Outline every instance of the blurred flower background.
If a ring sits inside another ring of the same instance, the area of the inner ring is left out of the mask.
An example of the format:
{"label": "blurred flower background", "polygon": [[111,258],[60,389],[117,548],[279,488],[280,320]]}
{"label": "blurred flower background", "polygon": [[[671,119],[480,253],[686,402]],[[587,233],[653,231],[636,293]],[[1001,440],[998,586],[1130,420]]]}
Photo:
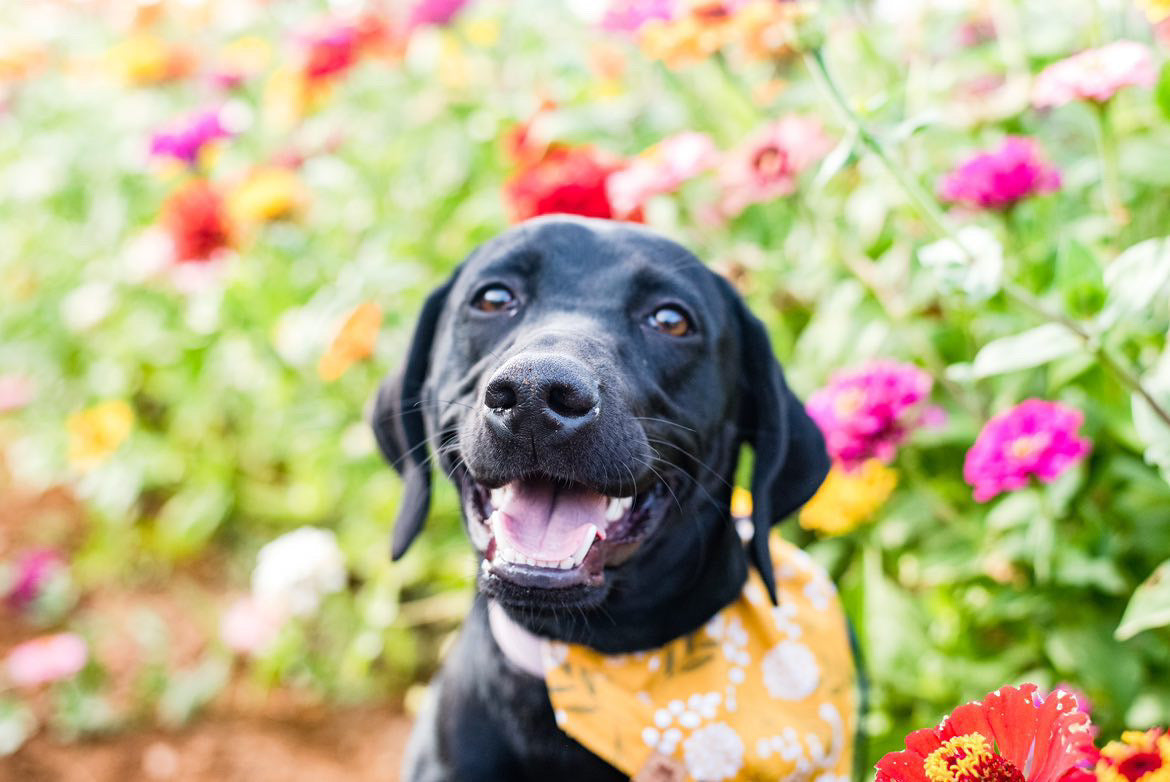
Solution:
{"label": "blurred flower background", "polygon": [[[151,737],[126,746],[146,778],[198,778],[169,738],[217,721],[243,731],[240,714],[310,713],[317,724],[355,725],[326,754],[365,757],[347,742],[384,740],[369,714],[410,714],[469,603],[474,567],[452,492],[444,486],[426,536],[394,567],[386,546],[401,487],[378,456],[362,412],[381,377],[398,365],[423,297],[469,250],[517,220],[554,211],[641,222],[679,239],[735,284],[770,328],[775,349],[827,439],[836,464],[821,494],[783,531],[831,569],[854,621],[869,680],[865,768],[962,703],[1006,684],[1074,685],[1088,697],[1105,749],[1091,777],[1139,782],[1126,758],[1170,760],[1161,726],[1170,721],[1170,197],[1170,4],[1153,0],[1067,0],[913,0],[272,0],[47,1],[0,3],[0,764],[52,779],[53,753],[98,736]],[[306,751],[293,730],[267,738],[267,758]],[[280,778],[332,779],[307,761]],[[973,740],[955,746],[990,756],[990,745]],[[386,741],[384,766],[396,767],[398,746]]]}

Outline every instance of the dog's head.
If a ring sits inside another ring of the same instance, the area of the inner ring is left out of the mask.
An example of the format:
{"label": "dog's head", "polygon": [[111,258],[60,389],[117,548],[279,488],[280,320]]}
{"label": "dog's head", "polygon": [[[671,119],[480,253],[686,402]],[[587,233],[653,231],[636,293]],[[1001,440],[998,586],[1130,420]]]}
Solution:
{"label": "dog's head", "polygon": [[[555,217],[530,221],[479,247],[425,303],[403,371],[382,385],[374,411],[374,431],[385,455],[406,480],[404,498],[394,530],[393,557],[401,557],[423,526],[430,503],[432,450],[461,493],[466,528],[483,561],[478,586],[531,630],[605,647],[590,623],[656,622],[652,614],[673,597],[688,600],[694,612],[666,624],[695,624],[738,592],[746,572],[745,552],[729,515],[731,484],[742,443],[753,447],[754,538],[747,551],[771,591],[773,580],[766,539],[769,527],[804,503],[822,482],[829,465],[820,433],[787,387],[763,326],[748,310],[733,289],[682,246],[640,228],[614,222]],[[692,629],[674,626],[646,637]]]}

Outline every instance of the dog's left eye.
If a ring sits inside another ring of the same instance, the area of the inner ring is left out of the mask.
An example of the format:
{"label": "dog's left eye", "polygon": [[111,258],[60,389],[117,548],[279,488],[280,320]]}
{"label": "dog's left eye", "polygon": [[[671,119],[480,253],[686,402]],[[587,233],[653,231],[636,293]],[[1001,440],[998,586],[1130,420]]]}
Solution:
{"label": "dog's left eye", "polygon": [[681,310],[672,306],[665,306],[658,309],[647,317],[647,325],[659,332],[674,337],[681,337],[689,335],[693,329],[691,322]]}
{"label": "dog's left eye", "polygon": [[473,307],[485,312],[492,313],[514,310],[518,303],[515,294],[508,288],[501,284],[492,284],[484,287],[476,294],[471,303]]}

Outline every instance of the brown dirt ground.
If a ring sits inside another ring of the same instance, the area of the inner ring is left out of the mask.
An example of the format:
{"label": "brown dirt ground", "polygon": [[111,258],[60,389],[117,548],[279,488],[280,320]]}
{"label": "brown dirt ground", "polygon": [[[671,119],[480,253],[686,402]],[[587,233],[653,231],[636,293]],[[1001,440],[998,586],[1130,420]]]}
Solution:
{"label": "brown dirt ground", "polygon": [[[13,756],[0,759],[0,782],[343,782],[397,782],[403,748],[410,729],[409,719],[393,704],[330,709],[290,692],[258,693],[246,683],[237,681],[192,725],[173,731],[152,728],[65,744],[43,730]],[[203,642],[184,620],[184,589],[168,588],[165,592],[129,590],[86,595],[80,610],[101,616],[108,642],[94,650],[112,672],[113,700],[121,700],[139,666],[133,644],[117,642],[126,636],[126,624],[134,614],[146,609],[164,621],[172,634],[174,663],[197,658]],[[19,491],[7,484],[0,463],[0,560],[51,539],[68,540],[85,524],[79,508],[66,491],[57,489],[39,495]],[[0,606],[0,654],[36,632]],[[186,579],[186,595],[196,591],[200,577]]]}

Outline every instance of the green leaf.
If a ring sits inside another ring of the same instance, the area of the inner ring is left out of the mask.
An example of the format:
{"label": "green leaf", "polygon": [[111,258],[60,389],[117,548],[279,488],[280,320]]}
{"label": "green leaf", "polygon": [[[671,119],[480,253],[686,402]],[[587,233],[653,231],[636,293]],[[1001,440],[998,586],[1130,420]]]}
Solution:
{"label": "green leaf", "polygon": [[1067,328],[1058,324],[1045,324],[1012,336],[1000,338],[985,345],[977,354],[973,363],[973,374],[976,380],[1010,372],[1034,368],[1076,352],[1083,346],[1081,340]]}
{"label": "green leaf", "polygon": [[[1131,405],[1134,427],[1146,449],[1143,456],[1147,463],[1160,469],[1162,476],[1170,483],[1170,425],[1156,411],[1145,397],[1136,392],[1131,395]],[[1170,347],[1166,348],[1158,362],[1142,379],[1143,386],[1163,410],[1170,410]]]}
{"label": "green leaf", "polygon": [[1170,119],[1170,62],[1167,62],[1162,68],[1155,90],[1155,101],[1164,116]]}
{"label": "green leaf", "polygon": [[1109,328],[1125,318],[1144,314],[1157,299],[1165,297],[1165,292],[1170,286],[1170,238],[1164,237],[1144,241],[1129,247],[1105,269],[1104,278],[1107,294],[1106,306],[1098,321],[1102,327]]}
{"label": "green leaf", "polygon": [[1170,625],[1170,559],[1157,567],[1147,580],[1136,589],[1115,632],[1115,637],[1119,640],[1128,640],[1144,630]]}

